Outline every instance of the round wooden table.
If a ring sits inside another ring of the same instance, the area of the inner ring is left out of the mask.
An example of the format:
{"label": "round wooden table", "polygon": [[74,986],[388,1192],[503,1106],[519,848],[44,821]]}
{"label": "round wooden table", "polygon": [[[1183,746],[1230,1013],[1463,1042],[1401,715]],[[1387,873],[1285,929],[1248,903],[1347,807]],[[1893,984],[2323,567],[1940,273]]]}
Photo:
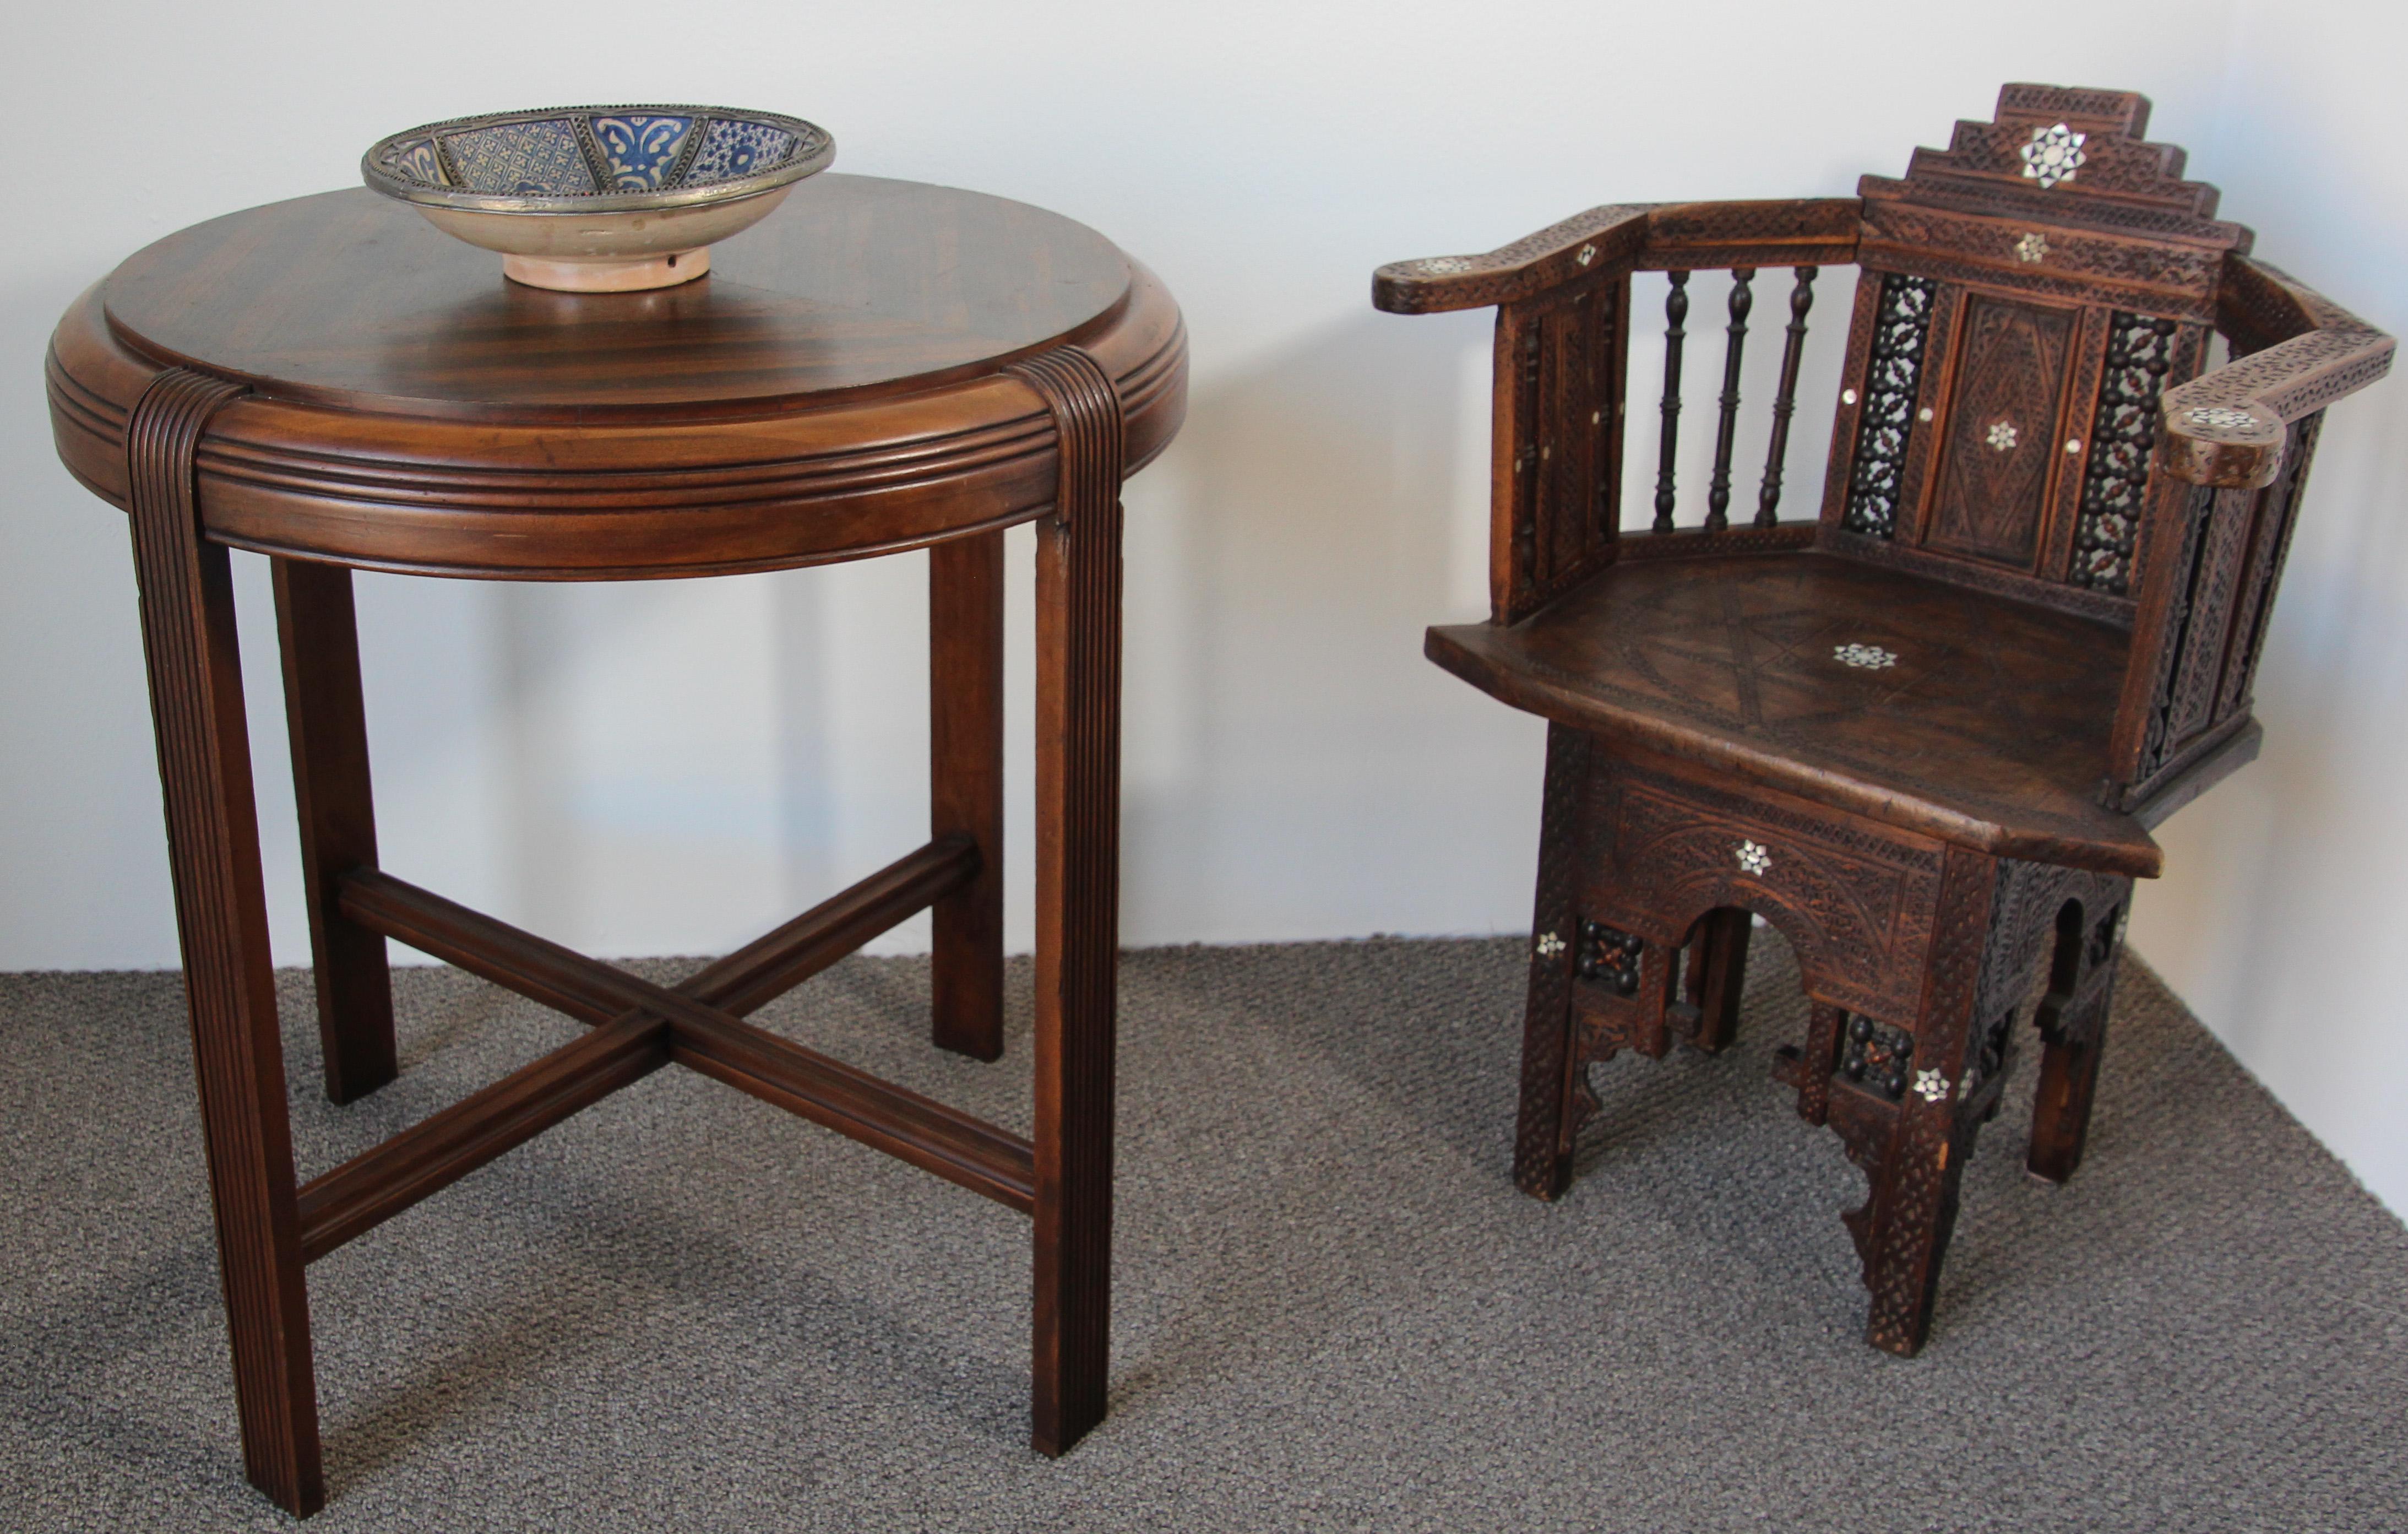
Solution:
{"label": "round wooden table", "polygon": [[[408,208],[357,189],[236,213],[170,236],[131,258],[67,311],[47,364],[57,448],[84,484],[129,512],[248,1474],[296,1514],[323,1501],[305,1265],[579,1110],[670,1062],[699,1070],[1033,1216],[1033,1441],[1062,1453],[1103,1415],[1107,1368],[1116,940],[1121,481],[1167,446],[1185,409],[1185,333],[1163,285],[1096,233],[1005,199],[904,182],[829,174],[810,181],[763,225],[715,249],[709,278],[651,294],[566,294],[505,281],[496,257],[440,235]],[[654,985],[397,880],[378,868],[350,568],[511,580],[622,580],[780,568],[923,549],[931,556],[931,841],[673,989]],[[591,1025],[579,1039],[344,1165],[299,1183],[290,1147],[227,550],[272,559],[329,1097],[347,1102],[396,1074],[384,939],[394,939],[540,1000]],[[743,1015],[920,910],[934,908],[934,1040],[985,1060],[1001,1054],[1003,528],[1038,523],[1036,1132],[1026,1140],[743,1023]]]}

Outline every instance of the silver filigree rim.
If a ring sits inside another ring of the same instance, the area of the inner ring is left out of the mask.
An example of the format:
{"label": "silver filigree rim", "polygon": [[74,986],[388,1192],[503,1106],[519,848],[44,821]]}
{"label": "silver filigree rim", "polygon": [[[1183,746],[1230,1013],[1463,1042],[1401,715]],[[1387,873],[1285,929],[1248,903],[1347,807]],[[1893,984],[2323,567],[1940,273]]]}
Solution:
{"label": "silver filigree rim", "polygon": [[[733,202],[772,192],[824,170],[835,159],[835,140],[824,129],[804,120],[774,112],[690,104],[568,106],[474,115],[419,125],[379,140],[364,153],[360,166],[365,183],[375,191],[410,204],[460,210],[538,216],[574,216],[613,212],[659,210]],[[793,158],[767,172],[695,186],[655,191],[512,196],[436,186],[394,175],[380,163],[397,145],[480,129],[523,122],[631,114],[692,117],[691,132],[699,138],[714,122],[764,124],[795,135],[798,145]]]}

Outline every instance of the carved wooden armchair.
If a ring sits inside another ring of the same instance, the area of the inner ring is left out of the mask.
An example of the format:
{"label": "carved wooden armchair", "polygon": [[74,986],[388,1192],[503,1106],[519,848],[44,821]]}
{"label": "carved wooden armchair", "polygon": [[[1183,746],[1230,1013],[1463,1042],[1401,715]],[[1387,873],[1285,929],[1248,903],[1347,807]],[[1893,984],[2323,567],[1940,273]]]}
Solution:
{"label": "carved wooden armchair", "polygon": [[[1836,1129],[1870,1183],[1867,1204],[1846,1215],[1871,1294],[1869,1341],[1904,1355],[1923,1344],[1965,1163],[2014,1060],[2016,1012],[2047,976],[2034,1016],[2043,1045],[2029,1169],[2063,1181],[2080,1161],[2131,881],[2160,871],[2150,826],[2256,753],[2251,680],[2325,406],[2386,372],[2394,342],[2248,253],[2250,231],[2214,219],[2215,189],[2182,179],[2183,151],[2142,140],[2148,102],[2126,93],[2008,85],[1991,122],[1960,122],[1947,151],[1918,150],[1904,179],[1864,178],[1856,198],[1602,207],[1487,255],[1401,262],[1375,274],[1375,304],[1408,315],[1497,305],[1490,622],[1429,630],[1429,658],[1496,696],[1551,721],[1515,1163],[1518,1184],[1543,1199],[1563,1191],[1576,1131],[1596,1105],[1584,1070],[1626,1048],[1660,1058],[1674,1039],[1712,1053],[1731,1038],[1753,912],[1794,947],[1812,1007],[1804,1041],[1780,1053],[1804,1117]],[[1817,268],[1860,267],[1820,518],[1778,520],[1784,455]],[[1676,449],[1688,274],[1733,272],[1713,468],[1700,526],[1677,527]],[[1634,271],[1670,278],[1653,531],[1625,534],[1620,508]],[[1729,520],[1741,364],[1756,273],[1795,268],[1768,452],[1752,520]],[[2213,327],[2237,360],[2203,374]]]}

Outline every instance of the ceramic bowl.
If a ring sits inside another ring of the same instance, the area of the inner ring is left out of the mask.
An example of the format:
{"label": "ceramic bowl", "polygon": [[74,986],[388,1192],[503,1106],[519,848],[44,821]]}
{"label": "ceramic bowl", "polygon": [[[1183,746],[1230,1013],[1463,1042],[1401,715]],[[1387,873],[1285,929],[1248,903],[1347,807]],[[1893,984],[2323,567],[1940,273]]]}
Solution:
{"label": "ceramic bowl", "polygon": [[672,286],[709,272],[709,247],[767,217],[800,180],[834,160],[834,139],[818,126],[790,116],[712,107],[654,106],[564,108],[490,114],[423,125],[380,140],[362,159],[366,185],[408,204],[447,234],[503,254],[505,276],[534,286],[574,292],[617,292]]}

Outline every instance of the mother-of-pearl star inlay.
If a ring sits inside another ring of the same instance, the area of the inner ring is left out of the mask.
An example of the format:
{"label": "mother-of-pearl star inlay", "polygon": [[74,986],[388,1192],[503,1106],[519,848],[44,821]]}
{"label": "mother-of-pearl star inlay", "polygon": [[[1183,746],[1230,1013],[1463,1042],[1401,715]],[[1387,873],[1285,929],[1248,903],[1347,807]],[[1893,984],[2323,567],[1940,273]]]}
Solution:
{"label": "mother-of-pearl star inlay", "polygon": [[2033,129],[2031,139],[2020,148],[2024,178],[2035,179],[2043,190],[2074,179],[2086,159],[2082,147],[2086,139],[2086,134],[2071,132],[2066,123],[2060,122],[2048,127]]}
{"label": "mother-of-pearl star inlay", "polygon": [[2018,439],[2017,430],[2013,423],[2002,420],[1992,423],[1987,429],[1986,439],[1989,446],[1998,451],[2003,452],[2010,451],[2015,447]]}

